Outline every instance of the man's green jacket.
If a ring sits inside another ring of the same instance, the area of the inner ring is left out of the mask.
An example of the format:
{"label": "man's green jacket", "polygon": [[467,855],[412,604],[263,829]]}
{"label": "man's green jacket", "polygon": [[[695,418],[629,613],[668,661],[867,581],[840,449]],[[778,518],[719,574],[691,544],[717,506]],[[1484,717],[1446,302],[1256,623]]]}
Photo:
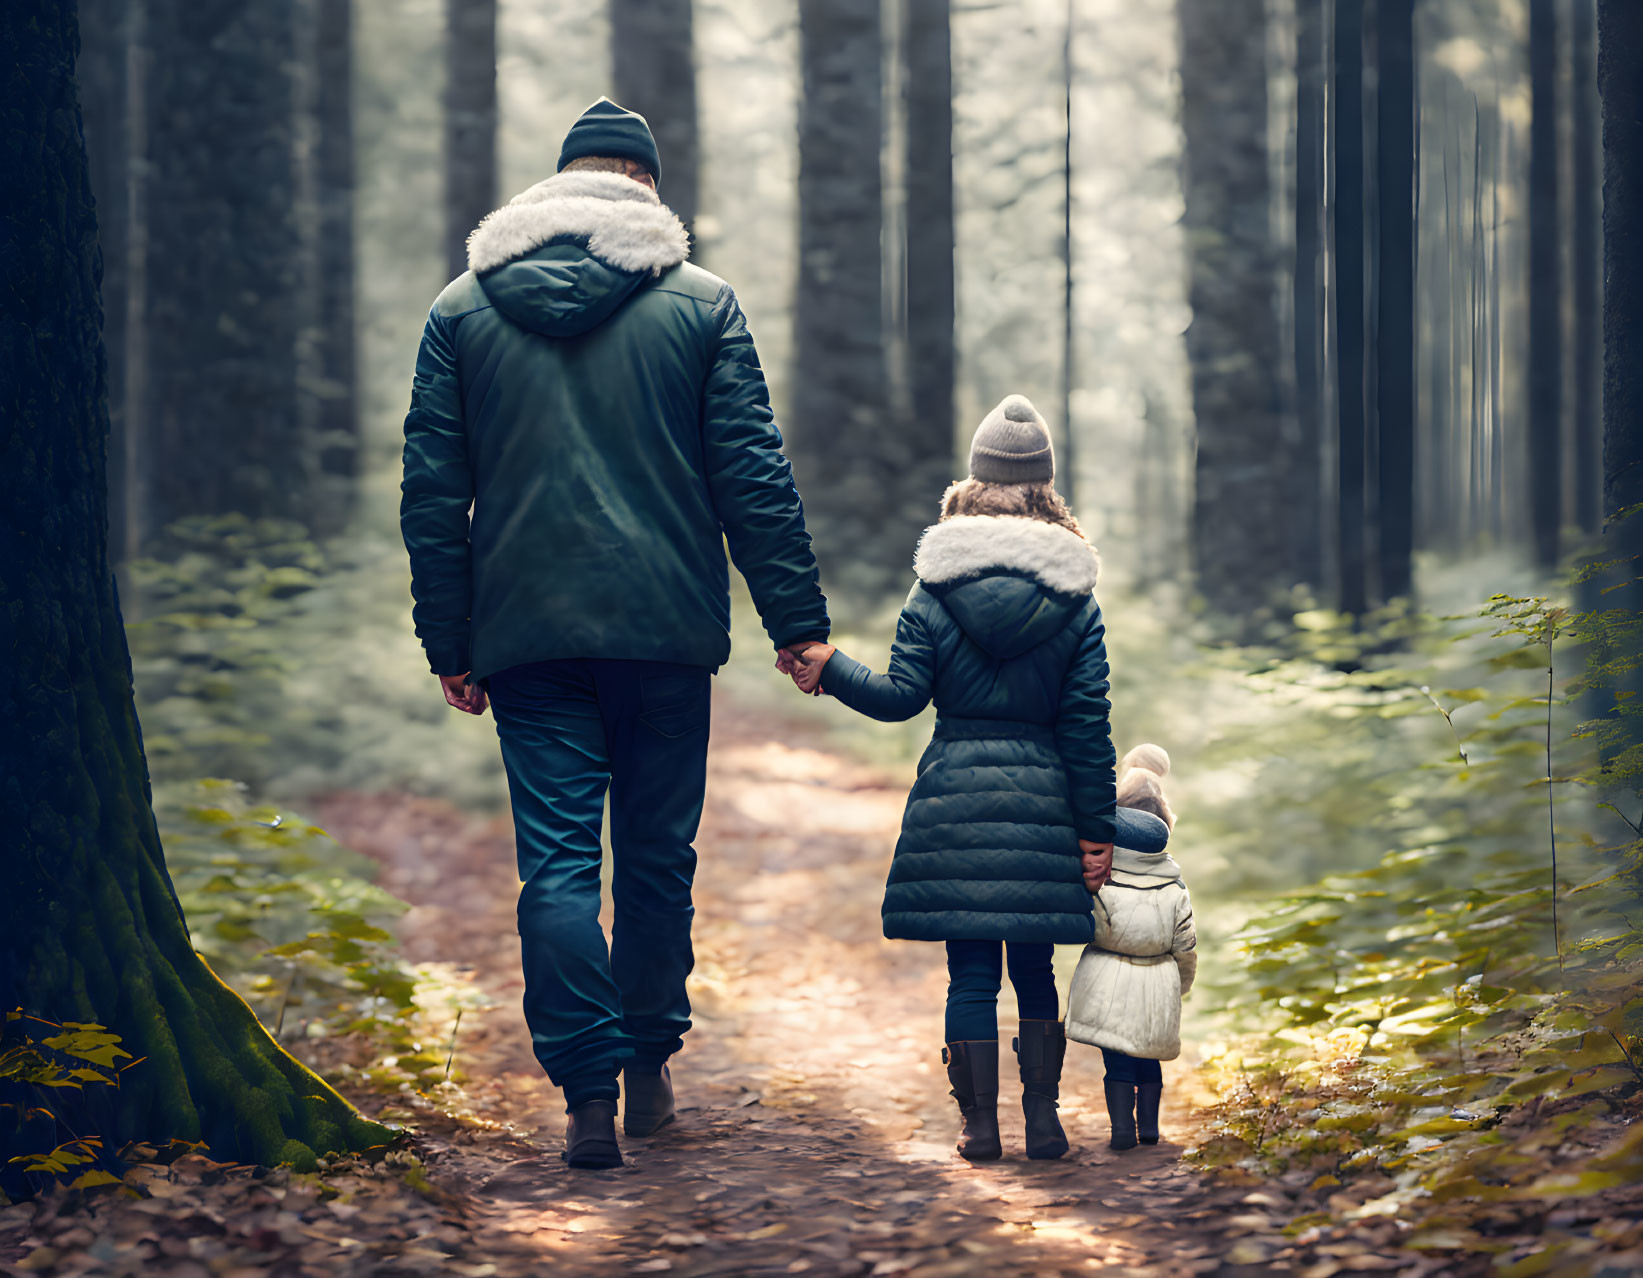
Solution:
{"label": "man's green jacket", "polygon": [[804,518],[751,337],[731,286],[686,261],[686,232],[650,189],[615,173],[569,172],[542,182],[484,220],[469,241],[470,269],[442,292],[430,314],[420,347],[406,432],[401,528],[411,561],[414,624],[435,674],[484,676],[526,662],[565,658],[658,660],[718,668],[730,651],[726,540],[775,646],[828,636],[829,619]]}

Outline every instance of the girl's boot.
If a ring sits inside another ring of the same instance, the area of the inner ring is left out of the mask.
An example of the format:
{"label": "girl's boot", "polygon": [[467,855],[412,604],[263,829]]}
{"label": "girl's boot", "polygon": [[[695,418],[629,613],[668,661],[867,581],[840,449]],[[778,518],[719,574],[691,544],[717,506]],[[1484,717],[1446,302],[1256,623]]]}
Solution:
{"label": "girl's boot", "polygon": [[1115,1150],[1126,1150],[1135,1148],[1138,1142],[1136,1120],[1137,1088],[1133,1083],[1115,1081],[1110,1077],[1104,1080],[1105,1097],[1111,1125],[1110,1147]]}
{"label": "girl's boot", "polygon": [[1022,1102],[1025,1119],[1026,1151],[1029,1159],[1056,1159],[1068,1152],[1069,1144],[1057,1114],[1060,1079],[1066,1046],[1063,1023],[1057,1020],[1021,1020],[1019,1037],[1014,1042],[1023,1090]]}
{"label": "girl's boot", "polygon": [[942,1055],[954,1097],[958,1102],[964,1123],[956,1148],[960,1156],[971,1162],[997,1160],[1002,1152],[997,1116],[998,1076],[998,1044],[996,1039],[953,1042],[944,1047]]}
{"label": "girl's boot", "polygon": [[1141,1144],[1156,1145],[1160,1140],[1159,1118],[1162,1090],[1162,1084],[1143,1083],[1136,1086],[1138,1138]]}

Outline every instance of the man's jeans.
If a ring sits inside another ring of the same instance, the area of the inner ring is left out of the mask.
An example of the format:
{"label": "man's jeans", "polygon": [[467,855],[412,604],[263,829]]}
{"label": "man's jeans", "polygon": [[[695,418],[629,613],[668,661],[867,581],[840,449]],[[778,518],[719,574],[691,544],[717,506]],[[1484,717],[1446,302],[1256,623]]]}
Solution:
{"label": "man's jeans", "polygon": [[[553,1083],[563,1089],[568,1108],[596,1098],[617,1099],[617,1072],[625,1065],[654,1070],[679,1049],[690,1025],[686,978],[693,965],[691,892],[696,856],[692,845],[702,813],[710,716],[710,671],[694,666],[623,660],[563,660],[525,664],[494,674],[487,681],[510,787],[521,881],[518,915],[525,980],[524,1010],[535,1054]],[[610,794],[614,928],[609,947],[601,926],[601,821],[607,788]]]}

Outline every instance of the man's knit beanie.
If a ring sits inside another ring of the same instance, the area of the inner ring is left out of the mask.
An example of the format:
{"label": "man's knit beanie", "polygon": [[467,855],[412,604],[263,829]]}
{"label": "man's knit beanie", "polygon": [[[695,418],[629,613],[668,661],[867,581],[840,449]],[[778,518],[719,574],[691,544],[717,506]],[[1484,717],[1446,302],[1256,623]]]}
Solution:
{"label": "man's knit beanie", "polygon": [[1028,399],[1020,395],[1009,395],[985,417],[975,435],[970,454],[970,472],[974,478],[988,483],[1011,484],[1051,482],[1054,477],[1053,445],[1047,425]]}
{"label": "man's knit beanie", "polygon": [[644,116],[624,108],[602,96],[580,116],[566,135],[558,161],[558,169],[562,171],[572,160],[593,156],[631,159],[644,166],[659,184],[661,176],[659,155],[654,137]]}

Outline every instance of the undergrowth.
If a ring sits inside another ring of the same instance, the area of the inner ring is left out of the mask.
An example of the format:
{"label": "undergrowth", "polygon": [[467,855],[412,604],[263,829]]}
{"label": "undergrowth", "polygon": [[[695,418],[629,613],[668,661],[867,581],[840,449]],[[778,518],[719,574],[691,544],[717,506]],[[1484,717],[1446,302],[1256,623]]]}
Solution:
{"label": "undergrowth", "polygon": [[[1575,613],[1548,599],[1496,595],[1471,618],[1396,618],[1401,640],[1393,655],[1375,657],[1376,636],[1360,632],[1359,655],[1339,660],[1350,627],[1335,617],[1306,617],[1291,654],[1251,673],[1269,696],[1307,707],[1335,747],[1304,762],[1309,795],[1271,825],[1316,836],[1337,820],[1367,821],[1385,850],[1376,864],[1335,874],[1269,901],[1236,938],[1244,961],[1218,991],[1234,1014],[1237,1033],[1209,1050],[1206,1074],[1221,1096],[1197,1161],[1267,1175],[1305,1173],[1316,1189],[1368,1187],[1294,1229],[1314,1232],[1346,1219],[1395,1214],[1408,1228],[1404,1246],[1496,1254],[1505,1273],[1582,1272],[1599,1267],[1613,1196],[1643,1179],[1643,962],[1643,845],[1636,820],[1643,786],[1631,685],[1643,620],[1611,609]],[[1506,1220],[1588,1200],[1589,1208],[1567,1208],[1585,1230],[1550,1231],[1530,1255],[1499,1240]],[[1581,724],[1579,708],[1606,712]],[[1264,744],[1281,749],[1282,729]]]}

